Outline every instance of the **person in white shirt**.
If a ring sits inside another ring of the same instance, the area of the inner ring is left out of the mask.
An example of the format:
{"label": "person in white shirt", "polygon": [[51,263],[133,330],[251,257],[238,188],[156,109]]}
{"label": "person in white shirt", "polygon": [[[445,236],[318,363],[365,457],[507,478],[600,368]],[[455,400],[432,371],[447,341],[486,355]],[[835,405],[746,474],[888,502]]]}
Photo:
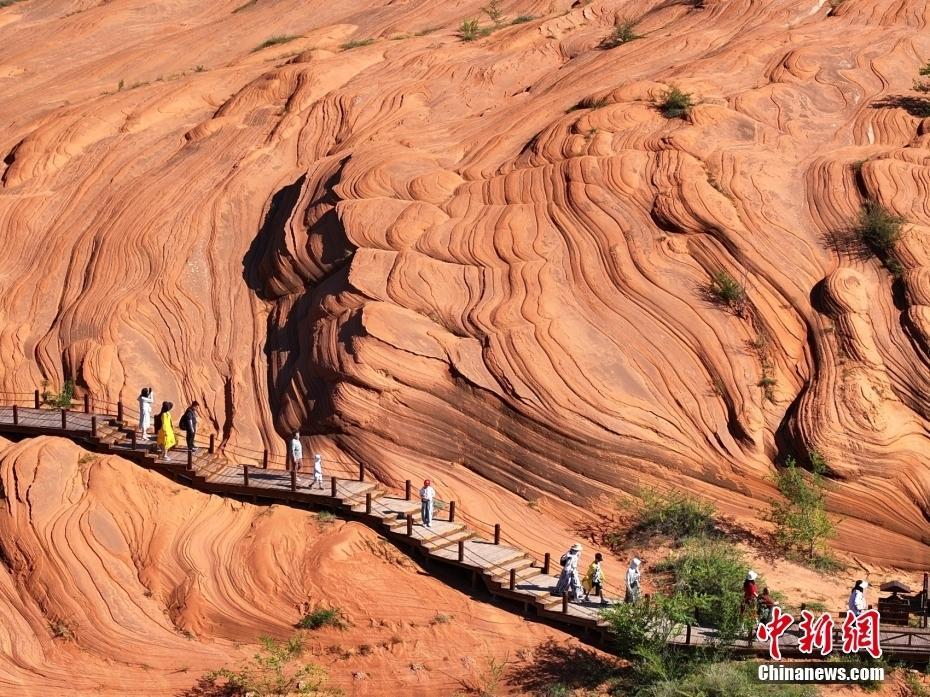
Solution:
{"label": "person in white shirt", "polygon": [[419,492],[421,503],[421,516],[423,524],[427,527],[431,527],[433,508],[433,503],[435,495],[435,491],[431,485],[430,480],[425,480],[423,486]]}
{"label": "person in white shirt", "polygon": [[143,388],[138,399],[139,407],[139,428],[141,436],[141,440],[148,441],[149,439],[147,432],[151,424],[152,414],[152,405],[154,400],[154,396],[151,387]]}
{"label": "person in white shirt", "polygon": [[299,433],[295,433],[290,442],[290,451],[293,469],[299,471],[302,464],[302,445],[301,445]]}
{"label": "person in white shirt", "polygon": [[640,589],[641,573],[640,569],[641,563],[640,559],[634,557],[629,564],[626,579],[625,603],[637,603],[640,597]]}
{"label": "person in white shirt", "polygon": [[319,489],[323,489],[322,457],[322,456],[318,453],[314,454],[313,467],[313,481],[311,485],[311,489],[315,485],[319,484]]}
{"label": "person in white shirt", "polygon": [[865,597],[865,591],[869,584],[863,580],[858,580],[855,584],[850,594],[848,602],[848,611],[856,617],[857,617],[868,608]]}

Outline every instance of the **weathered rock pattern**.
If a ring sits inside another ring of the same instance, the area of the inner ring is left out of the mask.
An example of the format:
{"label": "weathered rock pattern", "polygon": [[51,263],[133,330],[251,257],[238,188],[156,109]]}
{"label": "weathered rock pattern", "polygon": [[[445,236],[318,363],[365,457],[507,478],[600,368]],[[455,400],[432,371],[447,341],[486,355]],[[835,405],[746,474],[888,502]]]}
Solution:
{"label": "weathered rock pattern", "polygon": [[[729,512],[754,515],[772,495],[773,462],[817,449],[837,476],[830,508],[844,516],[839,545],[879,563],[930,566],[928,191],[928,123],[912,82],[930,55],[930,3],[886,0],[708,0],[704,2],[504,2],[502,25],[487,37],[462,42],[455,29],[486,2],[215,2],[49,2],[29,0],[0,11],[0,222],[6,253],[0,261],[0,387],[28,391],[44,377],[57,384],[68,376],[109,400],[132,399],[142,384],[155,384],[159,398],[198,398],[227,441],[280,449],[279,434],[300,427],[320,449],[365,461],[383,478],[429,472],[444,485],[468,481],[473,501],[491,505],[501,485],[527,499],[551,498],[579,505],[663,481],[711,495]],[[837,244],[868,199],[908,221],[894,252],[904,268],[896,280],[875,258]],[[707,299],[710,275],[723,269],[746,287],[747,308],[734,314]],[[686,118],[665,118],[655,105],[673,84],[699,101]],[[629,18],[642,38],[611,49],[599,46],[615,24]],[[254,50],[275,34],[297,38]],[[343,51],[348,41],[374,41]]]}
{"label": "weathered rock pattern", "polygon": [[[306,660],[326,667],[332,685],[343,687],[347,694],[449,695],[479,670],[486,656],[528,651],[549,640],[567,641],[557,630],[516,618],[508,611],[475,601],[431,576],[362,523],[320,522],[314,514],[280,506],[253,506],[195,492],[116,457],[98,457],[60,439],[40,438],[13,444],[0,438],[0,478],[4,495],[0,502],[0,692],[19,695],[136,695],[176,697],[193,687],[202,673],[225,666],[235,669],[248,665],[260,636],[290,638],[303,611],[319,607],[341,608],[350,626],[304,633]],[[353,678],[353,673],[366,673],[363,683]]]}

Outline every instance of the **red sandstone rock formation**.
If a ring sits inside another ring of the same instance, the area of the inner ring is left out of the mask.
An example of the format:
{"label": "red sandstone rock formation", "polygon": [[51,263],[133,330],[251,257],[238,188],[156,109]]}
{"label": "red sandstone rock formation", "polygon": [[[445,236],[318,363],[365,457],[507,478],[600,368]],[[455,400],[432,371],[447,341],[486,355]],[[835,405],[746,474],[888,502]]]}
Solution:
{"label": "red sandstone rock formation", "polygon": [[[474,506],[492,507],[500,485],[530,500],[547,497],[580,505],[654,483],[676,484],[711,496],[728,512],[752,516],[767,505],[774,463],[791,453],[822,452],[837,479],[830,508],[844,517],[839,545],[875,562],[928,567],[930,466],[927,290],[928,126],[911,83],[930,55],[927,2],[848,0],[835,8],[822,0],[709,0],[699,9],[686,2],[503,2],[505,17],[535,16],[468,43],[455,34],[463,19],[481,15],[481,2],[310,3],[293,0],[159,4],[120,0],[101,4],[31,0],[0,10],[0,228],[6,252],[0,260],[0,387],[21,390],[71,377],[98,396],[131,400],[143,384],[155,384],[159,398],[199,399],[227,441],[280,449],[279,435],[296,428],[315,436],[314,447],[366,462],[385,479],[430,472],[448,485],[469,481]],[[904,269],[897,281],[875,259],[836,245],[868,199],[908,220],[895,252]],[[730,313],[706,298],[708,280],[723,269],[746,287],[745,311]],[[665,118],[655,106],[671,84],[693,94],[698,104],[686,118]],[[609,50],[599,47],[616,22],[630,19],[643,38]],[[275,34],[297,38],[257,50]]]}
{"label": "red sandstone rock formation", "polygon": [[515,662],[553,638],[569,648],[578,643],[543,625],[524,621],[505,610],[475,601],[431,576],[364,525],[344,522],[320,523],[314,514],[281,506],[254,506],[194,492],[118,458],[95,456],[61,439],[40,438],[16,444],[0,439],[0,672],[0,693],[40,697],[49,695],[176,696],[194,685],[202,673],[225,666],[235,669],[247,665],[260,636],[291,637],[304,609],[320,607],[340,607],[351,626],[305,633],[306,660],[325,666],[331,685],[343,687],[347,694],[448,695],[476,677],[488,656]]}

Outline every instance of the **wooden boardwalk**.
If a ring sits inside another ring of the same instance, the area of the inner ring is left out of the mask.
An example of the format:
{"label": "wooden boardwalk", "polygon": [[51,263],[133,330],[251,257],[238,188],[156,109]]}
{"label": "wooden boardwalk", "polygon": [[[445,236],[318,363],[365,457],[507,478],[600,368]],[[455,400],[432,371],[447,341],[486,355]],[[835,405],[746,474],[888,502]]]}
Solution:
{"label": "wooden boardwalk", "polygon": [[[141,442],[132,427],[125,423],[122,405],[117,405],[116,414],[94,413],[85,399],[85,412],[35,407],[39,400],[18,396],[19,402],[0,395],[0,428],[0,434],[15,437],[50,435],[69,438],[95,451],[120,456],[200,491],[254,501],[330,510],[344,517],[360,520],[425,562],[460,570],[470,576],[473,587],[481,582],[492,596],[509,601],[503,605],[558,625],[583,631],[585,635],[606,643],[607,627],[599,612],[617,598],[593,599],[589,602],[572,602],[553,594],[558,577],[551,572],[549,553],[541,561],[501,539],[499,525],[486,537],[463,523],[451,502],[429,528],[420,521],[420,503],[412,498],[410,481],[403,493],[394,493],[378,482],[366,481],[364,465],[352,477],[325,476],[322,487],[312,487],[312,475],[271,467],[268,455],[248,458],[259,465],[234,462],[231,454],[218,452],[213,439],[190,455],[185,447],[171,452],[169,462],[155,455],[152,442]],[[887,656],[926,661],[930,656],[930,631],[897,627],[882,630],[882,646]],[[689,625],[674,642],[687,648],[715,642],[715,630]],[[796,624],[780,641],[784,656],[799,656]],[[746,653],[767,655],[767,645],[748,638],[738,641],[734,649]]]}

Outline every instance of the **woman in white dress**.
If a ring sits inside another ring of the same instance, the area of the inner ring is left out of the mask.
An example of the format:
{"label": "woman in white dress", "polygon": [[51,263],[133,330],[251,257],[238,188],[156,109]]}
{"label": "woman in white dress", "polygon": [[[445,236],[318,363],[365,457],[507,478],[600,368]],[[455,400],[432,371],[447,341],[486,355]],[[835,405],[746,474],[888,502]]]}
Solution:
{"label": "woman in white dress", "polygon": [[141,439],[145,441],[149,440],[147,432],[151,424],[152,412],[152,404],[154,400],[154,396],[151,387],[143,388],[138,399],[139,405],[139,429],[141,433]]}

